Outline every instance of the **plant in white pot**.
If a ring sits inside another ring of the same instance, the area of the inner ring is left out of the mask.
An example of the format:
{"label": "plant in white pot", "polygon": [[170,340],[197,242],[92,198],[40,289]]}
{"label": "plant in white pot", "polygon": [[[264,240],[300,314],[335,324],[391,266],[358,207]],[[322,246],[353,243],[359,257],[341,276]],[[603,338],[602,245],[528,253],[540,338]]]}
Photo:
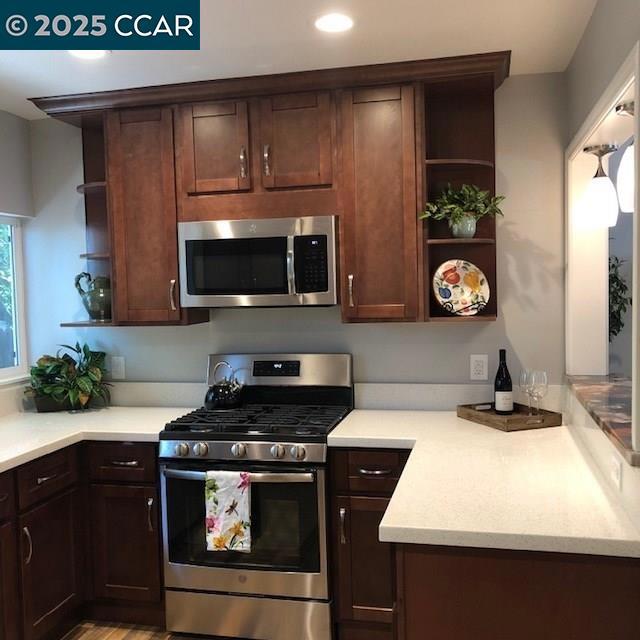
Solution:
{"label": "plant in white pot", "polygon": [[499,205],[504,200],[505,196],[492,196],[488,190],[482,190],[477,186],[463,184],[460,189],[454,189],[449,184],[434,202],[428,202],[425,207],[425,211],[420,215],[420,219],[447,220],[454,238],[474,238],[476,231],[477,221],[486,216],[494,217],[498,215],[503,215]]}

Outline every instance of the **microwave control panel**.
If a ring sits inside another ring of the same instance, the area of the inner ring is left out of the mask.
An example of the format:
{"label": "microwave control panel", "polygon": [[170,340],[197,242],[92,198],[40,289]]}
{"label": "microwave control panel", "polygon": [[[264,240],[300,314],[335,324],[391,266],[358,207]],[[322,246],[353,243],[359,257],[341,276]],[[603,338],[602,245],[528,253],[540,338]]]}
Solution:
{"label": "microwave control panel", "polygon": [[328,291],[327,237],[323,235],[311,235],[307,236],[295,236],[294,241],[295,265],[295,285],[297,293],[311,293]]}

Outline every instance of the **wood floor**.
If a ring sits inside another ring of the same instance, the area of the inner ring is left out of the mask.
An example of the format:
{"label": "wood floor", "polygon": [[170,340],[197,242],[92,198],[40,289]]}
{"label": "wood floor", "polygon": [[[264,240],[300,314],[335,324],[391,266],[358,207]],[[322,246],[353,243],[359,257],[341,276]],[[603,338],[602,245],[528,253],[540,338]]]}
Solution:
{"label": "wood floor", "polygon": [[175,637],[165,631],[159,631],[153,628],[141,626],[133,626],[121,624],[115,624],[86,622],[79,625],[62,639],[65,640],[170,640]]}

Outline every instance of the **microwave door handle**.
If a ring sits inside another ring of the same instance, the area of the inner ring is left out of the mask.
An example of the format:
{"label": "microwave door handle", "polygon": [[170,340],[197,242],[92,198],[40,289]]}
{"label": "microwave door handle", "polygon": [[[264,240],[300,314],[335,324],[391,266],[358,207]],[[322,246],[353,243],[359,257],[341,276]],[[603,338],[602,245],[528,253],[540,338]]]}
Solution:
{"label": "microwave door handle", "polygon": [[295,261],[294,240],[294,236],[287,236],[286,271],[287,275],[288,295],[296,295],[295,282]]}

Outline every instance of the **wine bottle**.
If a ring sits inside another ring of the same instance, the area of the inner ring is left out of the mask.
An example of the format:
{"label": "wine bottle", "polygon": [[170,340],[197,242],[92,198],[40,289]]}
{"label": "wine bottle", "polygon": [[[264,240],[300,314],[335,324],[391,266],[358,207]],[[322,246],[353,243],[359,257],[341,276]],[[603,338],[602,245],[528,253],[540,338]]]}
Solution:
{"label": "wine bottle", "polygon": [[503,415],[511,415],[513,412],[513,395],[512,380],[506,362],[506,349],[499,349],[499,364],[495,379],[494,387],[495,409],[496,414]]}

